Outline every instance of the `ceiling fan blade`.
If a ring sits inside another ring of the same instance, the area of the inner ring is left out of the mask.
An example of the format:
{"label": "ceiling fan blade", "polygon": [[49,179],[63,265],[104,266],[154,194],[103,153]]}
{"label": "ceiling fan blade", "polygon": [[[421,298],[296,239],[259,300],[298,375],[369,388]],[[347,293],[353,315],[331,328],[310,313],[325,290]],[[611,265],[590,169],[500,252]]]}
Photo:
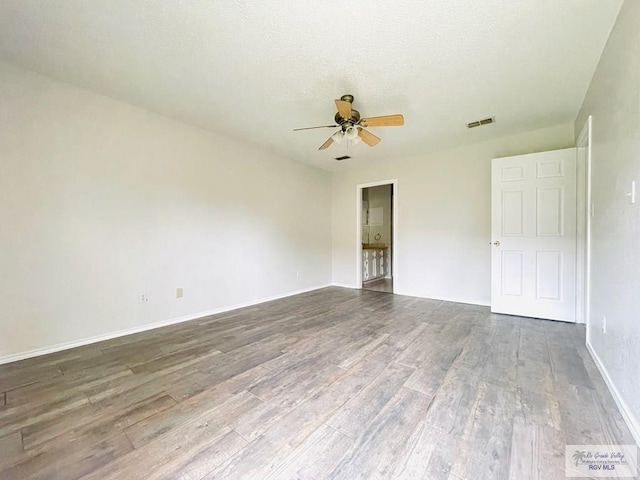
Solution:
{"label": "ceiling fan blade", "polygon": [[373,134],[362,128],[360,128],[358,134],[361,139],[368,145],[372,147],[376,145],[380,142],[381,139]]}
{"label": "ceiling fan blade", "polygon": [[397,114],[393,115],[382,116],[366,118],[360,121],[360,125],[367,127],[395,126],[400,126],[404,125],[404,118],[402,114]]}
{"label": "ceiling fan blade", "polygon": [[329,147],[334,141],[332,137],[329,137],[319,148],[319,150],[323,150]]}
{"label": "ceiling fan blade", "polygon": [[335,128],[339,126],[337,125],[333,124],[335,125],[331,125],[319,126],[312,127],[298,128],[292,130],[294,131],[307,130],[311,129],[326,128]]}
{"label": "ceiling fan blade", "polygon": [[343,119],[347,120],[351,119],[352,115],[352,106],[350,102],[344,100],[340,100],[336,99],[335,101],[336,107],[337,105],[338,112]]}

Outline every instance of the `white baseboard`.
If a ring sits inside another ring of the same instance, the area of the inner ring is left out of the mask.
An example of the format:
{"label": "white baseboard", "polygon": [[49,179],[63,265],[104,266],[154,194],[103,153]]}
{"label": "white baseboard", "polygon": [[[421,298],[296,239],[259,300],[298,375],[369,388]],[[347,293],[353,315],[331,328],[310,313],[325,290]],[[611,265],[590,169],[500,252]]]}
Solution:
{"label": "white baseboard", "polygon": [[394,294],[401,295],[409,296],[417,298],[423,298],[429,300],[434,300],[455,303],[487,307],[489,307],[490,303],[478,300],[472,300],[464,298],[450,297],[444,297],[424,296],[418,295],[411,293],[406,293],[399,291],[394,291]]}
{"label": "white baseboard", "polygon": [[620,394],[611,379],[607,371],[599,357],[589,342],[587,342],[586,346],[605,382],[614,400],[634,438],[637,445],[640,446],[640,422],[634,416],[629,407]]}
{"label": "white baseboard", "polygon": [[352,289],[358,289],[360,288],[354,285],[336,283],[332,283],[332,286],[336,287]]}
{"label": "white baseboard", "polygon": [[447,302],[464,304],[469,305],[481,306],[486,307],[490,307],[490,303],[484,302],[484,301],[464,299],[452,297],[443,297],[439,298],[433,297],[418,297],[421,298],[427,298],[433,300],[438,300]]}
{"label": "white baseboard", "polygon": [[[423,298],[429,300],[435,300],[472,305],[490,307],[490,304],[485,301],[474,300],[455,298],[445,297],[441,298],[433,297],[428,297],[417,295],[410,293],[405,293],[397,291],[392,292],[397,295],[411,296],[417,298]],[[362,289],[354,285],[342,284],[337,283],[333,283],[332,286],[344,288],[355,289]]]}
{"label": "white baseboard", "polygon": [[99,335],[46,347],[0,357],[0,365],[30,358],[44,355],[116,338],[184,322],[201,318],[216,314],[288,297],[324,288],[331,286],[331,284],[324,284],[307,288],[237,304],[218,308],[212,310],[170,319],[140,326]]}

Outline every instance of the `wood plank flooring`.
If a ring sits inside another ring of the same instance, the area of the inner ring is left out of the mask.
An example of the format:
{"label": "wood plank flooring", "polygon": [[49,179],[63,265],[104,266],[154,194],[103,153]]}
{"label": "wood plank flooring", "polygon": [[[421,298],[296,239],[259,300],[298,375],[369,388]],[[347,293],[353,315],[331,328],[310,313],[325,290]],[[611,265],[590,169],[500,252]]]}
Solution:
{"label": "wood plank flooring", "polygon": [[564,444],[634,443],[584,344],[583,326],[491,314],[489,308],[332,287],[248,308],[54,354],[0,366],[0,479],[360,479],[564,479]]}
{"label": "wood plank flooring", "polygon": [[373,281],[363,282],[362,289],[372,291],[377,291],[382,292],[393,293],[393,279],[389,278],[381,278]]}

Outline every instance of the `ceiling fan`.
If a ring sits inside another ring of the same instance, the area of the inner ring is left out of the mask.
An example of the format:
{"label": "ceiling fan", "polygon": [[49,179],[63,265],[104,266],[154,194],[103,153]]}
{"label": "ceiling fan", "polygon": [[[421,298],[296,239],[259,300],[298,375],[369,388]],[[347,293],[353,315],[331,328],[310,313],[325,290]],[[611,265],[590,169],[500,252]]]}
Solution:
{"label": "ceiling fan", "polygon": [[344,139],[357,143],[363,141],[368,145],[372,147],[378,144],[381,139],[363,128],[367,127],[400,126],[404,125],[404,118],[402,114],[389,115],[365,118],[361,118],[360,113],[351,107],[354,99],[353,95],[346,94],[335,101],[338,111],[334,118],[336,124],[328,125],[293,129],[296,131],[323,128],[340,128],[319,147],[319,151],[327,148],[334,142],[340,143]]}

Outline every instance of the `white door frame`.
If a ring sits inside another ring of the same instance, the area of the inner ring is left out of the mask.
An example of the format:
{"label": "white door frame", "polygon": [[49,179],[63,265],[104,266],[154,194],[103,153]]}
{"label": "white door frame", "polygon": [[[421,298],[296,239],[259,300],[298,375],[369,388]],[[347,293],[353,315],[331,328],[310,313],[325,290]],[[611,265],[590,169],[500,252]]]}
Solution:
{"label": "white door frame", "polygon": [[577,197],[578,230],[577,235],[577,275],[576,318],[577,322],[586,324],[587,343],[589,343],[590,331],[590,298],[591,246],[591,219],[593,212],[591,193],[592,137],[592,116],[589,116],[586,121],[576,142],[578,150],[577,174],[578,188],[583,194]]}
{"label": "white door frame", "polygon": [[398,230],[397,225],[398,211],[397,207],[398,189],[398,184],[397,179],[389,179],[356,185],[356,281],[356,288],[362,289],[362,190],[366,188],[385,185],[392,185],[392,238],[391,253],[393,286],[393,293],[396,293],[397,263],[396,249]]}

